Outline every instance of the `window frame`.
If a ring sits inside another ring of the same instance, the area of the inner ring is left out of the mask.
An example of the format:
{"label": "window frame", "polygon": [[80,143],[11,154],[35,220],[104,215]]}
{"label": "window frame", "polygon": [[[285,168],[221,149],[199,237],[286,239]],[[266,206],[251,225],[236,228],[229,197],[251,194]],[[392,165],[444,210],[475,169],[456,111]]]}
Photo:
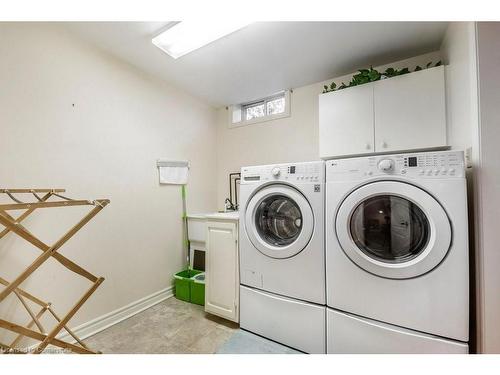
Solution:
{"label": "window frame", "polygon": [[[285,90],[275,94],[249,102],[243,103],[238,105],[234,105],[229,108],[229,127],[232,128],[244,126],[278,119],[282,118],[289,117],[291,112],[291,90]],[[270,115],[267,114],[267,103],[271,101],[283,97],[285,102],[285,107],[284,112]],[[256,117],[246,121],[246,110],[249,108],[260,104],[264,104],[265,115],[261,117]],[[240,119],[239,121],[235,121],[235,117]]]}

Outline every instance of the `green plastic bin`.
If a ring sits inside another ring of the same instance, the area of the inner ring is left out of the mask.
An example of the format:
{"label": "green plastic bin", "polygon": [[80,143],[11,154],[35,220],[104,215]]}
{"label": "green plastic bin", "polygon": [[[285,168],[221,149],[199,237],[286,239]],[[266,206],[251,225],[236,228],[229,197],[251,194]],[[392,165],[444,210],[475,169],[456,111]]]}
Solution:
{"label": "green plastic bin", "polygon": [[179,272],[174,275],[175,283],[175,294],[176,298],[187,302],[191,302],[191,286],[193,282],[192,278],[196,275],[201,273],[201,271],[187,269]]}
{"label": "green plastic bin", "polygon": [[192,277],[191,290],[191,302],[195,304],[202,305],[206,304],[205,303],[205,273],[201,273]]}

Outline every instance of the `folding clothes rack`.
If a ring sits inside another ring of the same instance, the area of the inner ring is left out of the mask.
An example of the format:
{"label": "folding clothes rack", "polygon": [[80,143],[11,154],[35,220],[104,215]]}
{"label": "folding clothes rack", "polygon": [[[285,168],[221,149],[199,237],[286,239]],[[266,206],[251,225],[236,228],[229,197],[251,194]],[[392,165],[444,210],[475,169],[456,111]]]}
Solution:
{"label": "folding clothes rack", "polygon": [[[10,232],[14,233],[38,248],[42,252],[17,278],[10,282],[0,277],[0,285],[5,286],[0,291],[0,303],[9,295],[14,294],[32,319],[24,326],[0,318],[0,328],[17,333],[17,337],[9,344],[0,343],[0,353],[21,353],[26,351],[16,347],[23,337],[28,337],[40,342],[31,352],[35,353],[42,353],[49,344],[76,353],[89,354],[98,352],[90,349],[83,343],[67,325],[69,321],[95,291],[104,280],[104,277],[97,277],[59,253],[58,250],[86,224],[104,208],[111,201],[104,199],[91,201],[87,200],[73,200],[60,194],[66,191],[62,189],[0,189],[0,194],[4,194],[15,203],[0,204],[0,224],[6,227],[0,233],[0,239]],[[46,302],[18,287],[45,262],[52,257],[68,269],[90,281],[92,285],[64,317],[59,317],[54,310],[50,302]],[[38,209],[57,207],[70,207],[72,206],[91,206],[93,209],[51,246],[47,245],[24,227],[21,222]],[[47,311],[56,320],[56,325],[47,333],[39,320]],[[61,340],[55,337],[64,329],[75,340],[75,344]],[[37,199],[33,202],[23,202],[13,194],[31,194]],[[7,212],[16,210],[25,210],[16,219]],[[40,307],[39,311],[35,313],[27,302],[28,300]],[[36,325],[37,331],[31,328]],[[41,192],[46,194],[40,196]]]}

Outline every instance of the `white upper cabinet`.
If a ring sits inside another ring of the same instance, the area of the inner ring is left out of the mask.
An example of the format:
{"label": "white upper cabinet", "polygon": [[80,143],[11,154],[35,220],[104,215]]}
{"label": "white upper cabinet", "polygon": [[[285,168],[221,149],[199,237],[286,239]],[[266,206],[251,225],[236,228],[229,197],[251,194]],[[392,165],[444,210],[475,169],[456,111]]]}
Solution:
{"label": "white upper cabinet", "polygon": [[375,146],[377,152],[388,152],[441,147],[447,145],[446,136],[445,95],[444,66],[432,68],[377,82],[374,84]]}
{"label": "white upper cabinet", "polygon": [[326,159],[344,156],[435,148],[447,146],[445,96],[444,66],[419,71],[400,76],[319,95],[319,141],[320,157]]}
{"label": "white upper cabinet", "polygon": [[321,158],[327,158],[345,155],[370,153],[374,153],[374,132],[373,107],[374,103],[373,94],[373,84],[367,84],[365,85],[319,95],[319,145]]}

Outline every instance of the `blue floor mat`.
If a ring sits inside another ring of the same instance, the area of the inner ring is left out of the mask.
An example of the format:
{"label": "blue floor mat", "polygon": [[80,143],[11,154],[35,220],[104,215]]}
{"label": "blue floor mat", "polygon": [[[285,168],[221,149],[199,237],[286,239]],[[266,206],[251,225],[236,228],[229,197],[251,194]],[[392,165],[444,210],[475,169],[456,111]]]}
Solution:
{"label": "blue floor mat", "polygon": [[216,354],[303,354],[300,352],[259,336],[243,330],[238,330],[221,347],[217,350]]}

